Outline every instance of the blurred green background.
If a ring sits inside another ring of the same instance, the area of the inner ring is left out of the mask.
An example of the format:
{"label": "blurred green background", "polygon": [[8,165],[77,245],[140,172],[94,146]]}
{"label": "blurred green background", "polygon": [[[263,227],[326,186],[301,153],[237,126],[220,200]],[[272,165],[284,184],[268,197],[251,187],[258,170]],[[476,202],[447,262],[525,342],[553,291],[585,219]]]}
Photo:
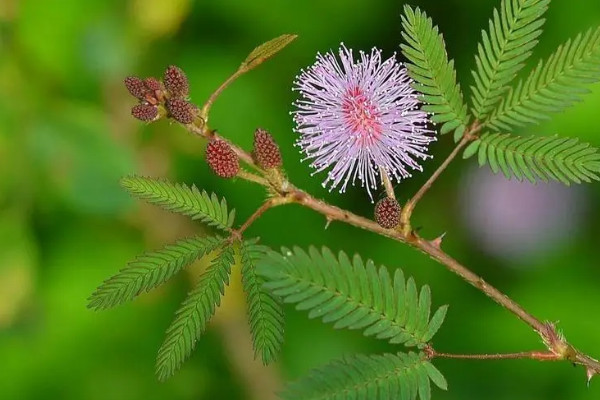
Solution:
{"label": "blurred green background", "polygon": [[[249,183],[218,180],[203,162],[203,142],[164,120],[147,126],[129,116],[135,102],[121,85],[125,75],[160,76],[167,65],[176,64],[189,73],[192,99],[200,104],[256,45],[283,33],[298,33],[299,39],[274,59],[239,80],[224,93],[213,109],[212,124],[224,135],[248,149],[257,126],[270,129],[282,148],[285,166],[292,181],[316,195],[361,214],[370,216],[373,207],[363,190],[353,189],[343,195],[320,188],[321,176],[311,177],[307,164],[300,163],[291,121],[292,81],[300,69],[312,63],[317,51],[335,50],[341,41],[355,49],[383,48],[388,57],[398,50],[402,1],[364,0],[245,1],[137,0],[0,0],[0,399],[147,399],[269,399],[281,383],[345,353],[397,351],[396,347],[350,332],[339,332],[288,308],[286,341],[278,364],[267,368],[253,361],[238,285],[233,285],[213,323],[182,370],[164,385],[154,378],[154,358],[173,313],[188,289],[190,275],[182,274],[163,288],[115,310],[99,313],[86,310],[86,299],[95,287],[136,255],[205,228],[131,199],[118,186],[119,177],[133,173],[187,182],[226,196],[242,221],[261,203],[263,192]],[[506,185],[474,167],[473,161],[455,163],[419,207],[414,218],[425,236],[434,237],[446,231],[445,249],[518,301],[539,318],[558,322],[574,345],[600,357],[600,272],[598,255],[600,184],[568,189],[557,186]],[[450,303],[449,315],[434,344],[439,351],[468,353],[524,351],[543,348],[538,337],[521,322],[422,254],[371,234],[336,223],[324,230],[325,219],[295,205],[270,211],[248,231],[272,247],[316,244],[363,255],[391,267],[399,266],[432,289],[435,305]],[[441,360],[435,364],[447,375],[449,392],[434,391],[434,399],[599,399],[600,381],[585,386],[584,372],[565,363],[537,363],[533,361],[488,362]],[[467,95],[473,56],[480,33],[498,0],[423,0],[411,2],[424,8],[441,28]],[[551,4],[544,33],[532,59],[547,56],[557,45],[578,32],[600,23],[600,2],[556,0]],[[578,136],[600,147],[600,85],[595,86],[584,102],[542,125],[528,128],[526,132]],[[431,146],[435,159],[424,164],[427,172],[397,186],[398,197],[405,201],[450,150],[452,140],[446,136]]]}

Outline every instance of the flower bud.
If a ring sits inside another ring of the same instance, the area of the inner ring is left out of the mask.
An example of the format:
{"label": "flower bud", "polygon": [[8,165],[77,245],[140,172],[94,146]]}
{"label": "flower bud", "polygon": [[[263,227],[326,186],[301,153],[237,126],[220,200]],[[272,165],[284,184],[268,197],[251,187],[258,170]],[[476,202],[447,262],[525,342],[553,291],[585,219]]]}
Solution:
{"label": "flower bud", "polygon": [[194,121],[196,109],[194,105],[182,99],[176,98],[172,98],[166,101],[166,107],[168,111],[170,117],[183,124],[190,124]]}
{"label": "flower bud", "polygon": [[278,168],[282,166],[281,154],[278,146],[269,132],[260,128],[255,131],[253,155],[257,163],[260,167],[265,169]]}
{"label": "flower bud", "polygon": [[375,207],[375,219],[378,224],[382,227],[387,229],[391,229],[395,228],[399,225],[400,221],[400,205],[396,200],[392,198],[386,197],[378,202]]}
{"label": "flower bud", "polygon": [[131,114],[136,118],[142,121],[148,122],[153,121],[158,117],[158,111],[156,106],[147,104],[139,104],[134,106],[131,110]]}
{"label": "flower bud", "polygon": [[169,66],[166,70],[164,76],[164,81],[165,87],[169,94],[173,98],[184,98],[188,96],[189,92],[189,85],[188,80],[184,72],[179,68],[175,66]]}
{"label": "flower bud", "polygon": [[239,163],[239,159],[228,143],[222,140],[214,140],[209,142],[206,149],[206,161],[215,174],[223,178],[231,178],[238,174],[240,168]]}
{"label": "flower bud", "polygon": [[151,77],[147,78],[145,78],[143,82],[147,89],[153,92],[161,90],[161,85],[157,78]]}
{"label": "flower bud", "polygon": [[125,78],[124,83],[126,87],[130,94],[140,100],[144,100],[147,90],[146,86],[143,81],[139,78],[134,76],[130,76]]}

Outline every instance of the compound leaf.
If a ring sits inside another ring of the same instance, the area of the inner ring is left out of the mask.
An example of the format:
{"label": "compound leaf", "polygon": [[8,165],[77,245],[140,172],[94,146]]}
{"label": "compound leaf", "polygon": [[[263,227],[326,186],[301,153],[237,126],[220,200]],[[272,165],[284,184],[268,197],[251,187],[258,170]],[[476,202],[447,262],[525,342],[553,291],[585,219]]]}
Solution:
{"label": "compound leaf", "polygon": [[287,386],[282,394],[282,398],[286,400],[340,400],[344,399],[363,400],[377,399],[382,400],[417,400],[431,400],[431,382],[443,390],[447,390],[447,383],[443,376],[426,358],[424,354],[411,352],[407,354],[358,355],[334,361],[327,365],[312,371],[305,377]]}
{"label": "compound leaf", "polygon": [[284,314],[280,299],[264,288],[264,278],[258,275],[256,269],[259,262],[269,248],[249,242],[245,242],[240,248],[242,267],[242,284],[247,296],[248,314],[250,325],[256,356],[260,355],[265,366],[276,359],[283,342],[284,322]]}
{"label": "compound leaf", "polygon": [[192,219],[201,221],[224,231],[228,231],[234,221],[235,211],[228,212],[226,202],[224,198],[220,200],[214,193],[210,195],[206,191],[201,191],[193,185],[190,187],[184,184],[176,183],[174,184],[167,181],[134,176],[121,179],[121,185],[133,195],[152,204],[157,205],[169,211],[192,217]]}
{"label": "compound leaf", "polygon": [[214,313],[224,292],[225,286],[228,285],[231,267],[234,263],[234,251],[232,246],[226,246],[221,253],[207,268],[200,277],[195,287],[190,293],[177,312],[174,320],[166,333],[166,337],[158,353],[156,371],[159,380],[163,381],[172,376],[175,372],[189,356],[193,350],[197,341],[206,328],[207,323]]}
{"label": "compound leaf", "polygon": [[545,181],[552,180],[561,182],[568,185],[572,182],[576,183],[589,182],[593,180],[600,180],[600,154],[596,148],[575,138],[544,137],[532,136],[519,136],[499,133],[491,134],[487,133],[483,135],[466,149],[464,155],[465,159],[478,153],[478,159],[480,166],[488,164],[494,173],[503,172],[507,178],[514,177],[519,180],[527,179],[533,183],[539,180]]}
{"label": "compound leaf", "polygon": [[478,51],[476,57],[476,70],[472,72],[475,84],[472,88],[473,113],[478,120],[483,121],[492,111],[509,87],[508,86],[523,67],[525,61],[531,54],[534,47],[538,43],[537,39],[542,33],[541,28],[545,20],[541,17],[546,12],[550,0],[502,0],[499,11],[495,9],[487,32],[482,30],[482,39],[478,46]]}
{"label": "compound leaf", "polygon": [[562,111],[579,101],[582,94],[586,93],[590,84],[600,81],[600,27],[566,42],[562,45],[545,61],[541,61],[525,80],[518,83],[514,90],[510,90],[503,98],[498,107],[494,110],[485,124],[496,130],[509,130],[514,127],[519,127],[538,122],[549,118],[548,114]]}
{"label": "compound leaf", "polygon": [[296,308],[309,311],[309,318],[320,318],[327,323],[334,323],[334,328],[361,329],[366,335],[410,346],[424,347],[439,328],[445,315],[445,308],[438,312],[429,320],[431,299],[429,287],[425,286],[418,290],[413,278],[405,280],[403,272],[397,268],[392,277],[385,267],[376,268],[372,261],[363,262],[358,255],[351,260],[341,251],[337,258],[327,247],[320,252],[312,246],[307,253],[298,247],[293,250],[283,249],[281,253],[269,251],[265,259],[260,262],[258,271],[267,281],[264,286],[289,303],[296,303]]}
{"label": "compound leaf", "polygon": [[221,239],[217,237],[200,238],[196,237],[179,241],[160,250],[153,252],[149,252],[139,256],[126,267],[100,285],[88,299],[88,308],[98,310],[111,308],[133,299],[140,294],[151,290],[161,285],[188,265],[217,248],[221,243]]}
{"label": "compound leaf", "polygon": [[460,139],[469,121],[467,110],[460,87],[457,82],[453,61],[448,59],[443,37],[427,15],[418,8],[414,9],[406,5],[402,17],[402,36],[405,42],[401,46],[402,52],[409,62],[407,66],[410,76],[415,82],[413,86],[419,93],[424,93],[420,97],[425,104],[423,110],[433,113],[432,122],[442,123],[440,131],[443,135],[454,131],[456,140]]}

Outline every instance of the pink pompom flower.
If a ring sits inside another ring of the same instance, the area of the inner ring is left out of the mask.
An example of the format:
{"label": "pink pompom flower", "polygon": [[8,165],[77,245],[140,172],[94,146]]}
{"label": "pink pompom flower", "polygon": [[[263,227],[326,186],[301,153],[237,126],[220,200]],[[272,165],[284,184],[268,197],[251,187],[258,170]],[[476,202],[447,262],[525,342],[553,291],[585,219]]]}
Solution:
{"label": "pink pompom flower", "polygon": [[418,94],[410,87],[411,81],[406,70],[394,57],[382,61],[380,50],[374,48],[370,53],[360,52],[360,57],[355,62],[352,51],[342,44],[339,50],[339,60],[332,52],[317,55],[317,61],[297,77],[293,89],[302,95],[294,104],[296,109],[292,112],[297,131],[300,135],[297,143],[317,173],[326,170],[330,170],[322,186],[332,189],[339,187],[340,192],[344,192],[349,182],[354,185],[357,177],[372,199],[371,190],[377,189],[381,167],[394,180],[398,181],[411,176],[409,170],[423,171],[417,160],[428,158],[427,151],[429,143],[436,139],[427,128],[428,114],[420,109]]}

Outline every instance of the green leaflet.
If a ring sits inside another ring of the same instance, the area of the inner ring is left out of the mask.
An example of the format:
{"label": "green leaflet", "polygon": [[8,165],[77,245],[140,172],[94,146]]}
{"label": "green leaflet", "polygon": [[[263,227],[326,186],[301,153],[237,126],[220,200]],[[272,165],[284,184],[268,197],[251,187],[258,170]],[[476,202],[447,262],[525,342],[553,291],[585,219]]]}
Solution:
{"label": "green leaflet", "polygon": [[487,126],[499,130],[522,126],[549,118],[547,114],[562,111],[581,99],[581,95],[587,91],[586,87],[591,84],[600,80],[600,28],[597,28],[564,43],[545,61],[540,61],[538,65],[524,81],[520,81],[514,90],[508,92],[486,122]]}
{"label": "green leaflet", "polygon": [[267,42],[262,44],[254,49],[247,57],[240,67],[249,70],[255,68],[282,50],[294,40],[297,38],[297,35],[289,34],[284,34]]}
{"label": "green leaflet", "polygon": [[126,267],[100,285],[89,298],[88,308],[98,310],[111,308],[131,300],[140,294],[151,290],[161,285],[191,263],[214,250],[222,243],[222,239],[218,237],[200,238],[196,237],[179,241],[160,250],[153,252],[149,252],[139,256]]}
{"label": "green leaflet", "polygon": [[483,121],[490,113],[508,89],[508,85],[523,67],[525,61],[531,54],[532,50],[537,43],[537,39],[542,32],[541,28],[545,20],[541,17],[546,12],[550,0],[502,0],[500,11],[494,10],[493,19],[489,21],[489,31],[482,31],[482,40],[478,46],[478,52],[476,56],[476,70],[472,72],[475,84],[472,88],[473,113],[478,120]]}
{"label": "green leaflet", "polygon": [[178,183],[174,184],[167,181],[135,176],[121,179],[121,185],[133,195],[152,204],[157,205],[169,211],[192,217],[195,220],[199,220],[224,231],[228,231],[234,221],[235,209],[228,213],[227,206],[225,199],[219,200],[214,193],[209,196],[205,191],[200,191],[193,184],[191,187]]}
{"label": "green leaflet", "polygon": [[502,171],[507,178],[513,176],[520,180],[527,179],[532,182],[553,180],[562,182],[567,185],[571,183],[591,182],[593,180],[600,180],[600,154],[597,148],[573,138],[522,136],[507,134],[487,134],[482,135],[480,139],[470,144],[465,151],[463,157],[467,158],[477,154],[480,166],[488,163],[495,174]]}
{"label": "green leaflet", "polygon": [[447,384],[443,376],[426,358],[423,353],[405,353],[377,355],[358,355],[331,362],[330,364],[314,370],[307,376],[287,386],[282,394],[282,398],[286,400],[332,400],[345,399],[366,400],[370,399],[387,400],[414,400],[418,398],[422,400],[431,400],[431,381],[443,390],[447,390]]}
{"label": "green leaflet", "polygon": [[436,26],[433,26],[432,20],[418,8],[414,9],[405,5],[402,21],[403,30],[402,35],[405,43],[401,45],[402,52],[409,61],[407,65],[410,77],[415,81],[413,88],[422,94],[421,99],[426,104],[422,110],[433,113],[432,122],[443,124],[439,132],[443,134],[455,131],[459,140],[465,130],[469,120],[467,113],[467,107],[464,101],[460,87],[456,81],[456,74],[452,60],[448,62],[444,41]]}
{"label": "green leaflet", "polygon": [[325,248],[320,252],[312,246],[308,253],[296,247],[293,251],[282,249],[282,254],[270,251],[260,263],[258,273],[267,279],[266,287],[289,303],[297,303],[296,308],[309,311],[309,318],[321,317],[324,322],[334,323],[334,328],[362,329],[365,335],[387,340],[392,343],[400,343],[405,345],[422,347],[430,340],[440,327],[446,312],[446,307],[442,307],[431,320],[429,319],[431,299],[429,287],[425,285],[419,292],[413,279],[406,281],[401,270],[397,268],[392,278],[385,267],[376,268],[373,262],[368,260],[365,265],[360,257],[356,255],[351,261],[342,251],[337,258],[330,250]]}
{"label": "green leaflet", "polygon": [[265,366],[276,359],[283,342],[284,322],[284,314],[280,299],[263,288],[264,279],[258,275],[256,269],[259,261],[269,249],[251,242],[244,242],[240,248],[242,267],[242,284],[247,296],[248,315],[256,356],[260,355]]}
{"label": "green leaflet", "polygon": [[225,287],[229,282],[230,269],[234,263],[234,251],[232,246],[226,246],[221,253],[208,267],[200,277],[195,287],[190,293],[177,312],[173,322],[166,332],[166,339],[159,350],[156,365],[156,373],[160,381],[164,381],[175,373],[191,353],[195,346],[196,342],[204,331],[208,322],[214,313],[216,308],[220,303],[220,299],[224,292]]}

